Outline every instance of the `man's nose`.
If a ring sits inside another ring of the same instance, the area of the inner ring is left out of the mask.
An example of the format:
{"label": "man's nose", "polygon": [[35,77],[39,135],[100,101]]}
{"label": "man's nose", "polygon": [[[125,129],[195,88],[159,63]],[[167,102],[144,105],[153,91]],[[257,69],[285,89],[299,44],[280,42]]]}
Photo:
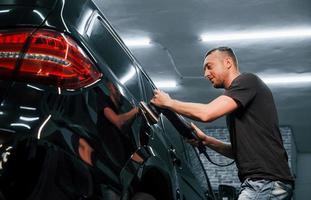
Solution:
{"label": "man's nose", "polygon": [[205,70],[204,75],[205,78],[208,79],[208,77],[210,74],[208,70]]}

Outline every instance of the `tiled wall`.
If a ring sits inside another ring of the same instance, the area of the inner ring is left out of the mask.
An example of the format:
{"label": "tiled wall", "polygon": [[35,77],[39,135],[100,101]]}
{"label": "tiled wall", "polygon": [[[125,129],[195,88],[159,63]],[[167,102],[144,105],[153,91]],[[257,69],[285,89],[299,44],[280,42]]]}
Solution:
{"label": "tiled wall", "polygon": [[[227,167],[219,167],[212,164],[201,154],[201,159],[202,159],[206,170],[214,190],[217,190],[219,184],[232,185],[238,189],[240,186],[240,182],[237,175],[237,169],[235,164]],[[292,168],[292,165],[295,165],[295,162],[292,162],[292,156],[295,150],[293,147],[292,130],[288,127],[280,127],[281,132],[283,140],[284,146],[288,154],[290,167]],[[205,131],[209,135],[221,140],[229,142],[229,134],[227,128],[221,128],[214,127],[216,128],[206,128]],[[212,160],[217,163],[228,163],[233,161],[209,149],[208,152],[209,155]]]}

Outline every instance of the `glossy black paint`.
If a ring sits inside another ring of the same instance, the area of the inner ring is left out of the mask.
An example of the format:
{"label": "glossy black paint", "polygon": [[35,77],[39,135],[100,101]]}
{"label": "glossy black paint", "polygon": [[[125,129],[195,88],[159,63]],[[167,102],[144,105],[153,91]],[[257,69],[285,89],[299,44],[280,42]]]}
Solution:
{"label": "glossy black paint", "polygon": [[[27,191],[15,192],[9,192],[15,188],[2,180],[2,192],[6,199],[14,199],[30,195],[34,199],[70,199],[74,196],[87,199],[129,199],[139,192],[149,193],[158,199],[206,199],[205,192],[209,193],[210,199],[213,196],[202,177],[196,177],[197,173],[203,175],[203,168],[192,166],[200,162],[195,151],[185,143],[174,125],[178,119],[168,112],[167,116],[160,114],[159,123],[152,125],[147,118],[139,112],[121,127],[107,122],[107,117],[104,113],[104,104],[111,104],[112,99],[118,99],[117,103],[113,102],[116,107],[115,112],[120,115],[128,113],[139,107],[139,101],[149,102],[152,96],[152,90],[156,87],[135,59],[100,11],[92,1],[78,0],[66,0],[46,1],[29,1],[29,5],[20,5],[20,1],[10,1],[11,5],[0,5],[0,10],[10,10],[0,14],[1,19],[0,26],[2,30],[14,28],[53,29],[66,34],[73,38],[93,61],[98,69],[103,73],[103,78],[93,85],[76,90],[64,90],[53,86],[31,83],[0,80],[0,133],[1,153],[12,151],[15,157],[29,155],[13,151],[19,147],[26,150],[30,145],[19,145],[19,141],[29,138],[38,138],[35,146],[43,152],[36,161],[34,165],[26,165],[25,169],[11,167],[20,165],[19,161],[13,162],[8,159],[9,167],[14,168],[13,172],[6,170],[5,162],[3,172],[5,180],[12,183],[21,177],[10,178],[13,173],[18,172],[23,177],[35,166],[44,165],[44,157],[50,154],[51,148],[56,149],[53,154],[62,155],[62,159],[56,158],[58,163],[73,163],[70,168],[66,166],[57,168],[51,182],[64,187],[63,192],[67,195],[54,196],[47,193],[32,193],[39,188],[35,182]],[[31,175],[27,174],[35,180],[42,177],[42,169]],[[77,181],[69,181],[75,177]],[[43,180],[43,185],[48,184]]]}
{"label": "glossy black paint", "polygon": [[2,5],[17,6],[28,6],[44,8],[49,8],[49,9],[53,8],[53,6],[55,2],[55,0],[32,0],[28,1],[22,0],[2,0],[0,4],[2,7]]}
{"label": "glossy black paint", "polygon": [[1,3],[0,5],[0,17],[1,21],[0,26],[4,28],[5,27],[9,28],[22,27],[36,27],[42,24],[44,20],[50,12],[50,9],[45,8],[41,8],[22,6],[1,6]]}

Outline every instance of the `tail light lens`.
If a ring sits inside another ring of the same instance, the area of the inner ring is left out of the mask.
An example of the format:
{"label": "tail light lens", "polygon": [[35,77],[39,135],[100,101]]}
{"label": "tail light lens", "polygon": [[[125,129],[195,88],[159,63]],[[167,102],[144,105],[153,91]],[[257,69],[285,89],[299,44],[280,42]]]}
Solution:
{"label": "tail light lens", "polygon": [[[30,30],[0,33],[0,78],[4,79],[11,78],[17,81],[22,81],[45,84],[52,85],[65,89],[76,89],[88,86],[99,80],[101,74],[95,67],[93,63],[89,58],[73,39],[66,35],[52,30],[40,29],[32,34]],[[26,48],[22,55],[22,49],[28,39]],[[18,59],[21,61],[17,63]],[[14,76],[10,76],[14,73]]]}
{"label": "tail light lens", "polygon": [[4,32],[0,32],[0,77],[3,78],[9,78],[12,73],[16,65],[16,62],[19,57],[23,47],[25,44],[27,39],[31,33],[31,29],[26,31],[20,31],[10,32],[6,31]]}

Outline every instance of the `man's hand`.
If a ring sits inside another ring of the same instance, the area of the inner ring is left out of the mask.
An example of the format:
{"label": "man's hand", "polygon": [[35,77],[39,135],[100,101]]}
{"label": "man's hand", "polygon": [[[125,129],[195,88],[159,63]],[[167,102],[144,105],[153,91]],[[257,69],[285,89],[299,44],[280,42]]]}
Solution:
{"label": "man's hand", "polygon": [[187,140],[187,142],[194,146],[199,146],[200,144],[200,143],[204,145],[206,145],[208,142],[209,136],[205,135],[205,133],[199,129],[196,125],[191,122],[191,127],[194,133],[196,134],[197,138],[198,139],[195,139]]}
{"label": "man's hand", "polygon": [[187,140],[187,142],[194,146],[198,146],[197,147],[203,144],[204,146],[208,146],[208,147],[225,156],[232,159],[234,158],[232,148],[230,143],[226,143],[219,140],[213,137],[207,135],[202,131],[195,125],[192,123],[191,122],[191,127],[197,136],[197,139]]}
{"label": "man's hand", "polygon": [[152,103],[157,106],[159,107],[166,108],[170,107],[173,101],[170,96],[166,93],[160,90],[156,90],[158,89],[154,90],[154,95],[152,99],[151,98],[151,103]]}

